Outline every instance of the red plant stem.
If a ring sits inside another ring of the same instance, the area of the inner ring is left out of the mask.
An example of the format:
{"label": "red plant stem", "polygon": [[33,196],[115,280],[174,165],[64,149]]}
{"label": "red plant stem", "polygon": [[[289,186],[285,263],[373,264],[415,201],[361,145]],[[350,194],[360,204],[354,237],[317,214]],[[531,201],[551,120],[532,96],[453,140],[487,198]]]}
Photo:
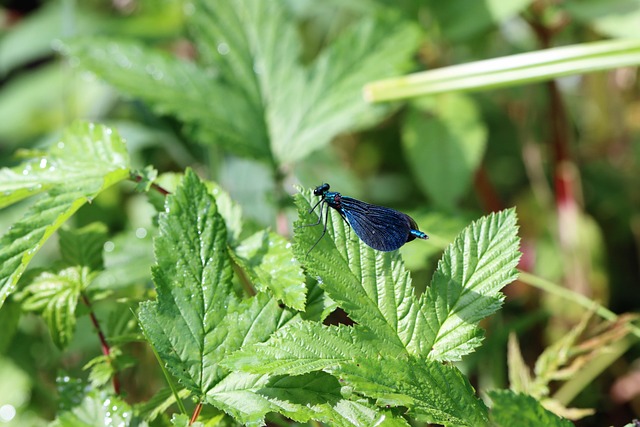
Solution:
{"label": "red plant stem", "polygon": [[[90,301],[86,295],[83,293],[81,293],[84,304],[88,307],[89,311],[89,315],[92,322],[98,334],[99,339],[101,344],[102,353],[106,356],[111,365],[111,360],[109,357],[111,352],[110,347],[103,332],[102,331],[100,325],[96,316],[94,312]],[[120,395],[120,385],[119,380],[115,372],[114,373],[112,380],[115,395]]]}
{"label": "red plant stem", "polygon": [[[159,185],[152,182],[151,187],[157,191],[161,194],[165,196],[170,194],[170,192]],[[132,173],[131,177],[137,182],[141,182],[143,179],[143,177],[139,175],[133,175]]]}
{"label": "red plant stem", "polygon": [[190,420],[189,425],[191,425],[196,422],[197,419],[201,411],[202,407],[202,402],[199,402],[194,409],[194,411]]}
{"label": "red plant stem", "polygon": [[476,191],[486,213],[487,212],[498,212],[503,208],[503,204],[488,175],[486,170],[482,164],[475,172],[474,186]]}

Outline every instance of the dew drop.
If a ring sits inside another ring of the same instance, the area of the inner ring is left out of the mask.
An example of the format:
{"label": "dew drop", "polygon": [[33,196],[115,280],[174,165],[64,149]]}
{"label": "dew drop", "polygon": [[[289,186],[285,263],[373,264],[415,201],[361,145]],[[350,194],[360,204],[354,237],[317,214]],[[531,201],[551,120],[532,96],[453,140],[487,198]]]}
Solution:
{"label": "dew drop", "polygon": [[146,237],[147,235],[147,231],[145,228],[141,227],[140,227],[136,229],[135,234],[137,238],[142,239]]}
{"label": "dew drop", "polygon": [[230,52],[230,48],[228,44],[224,42],[222,42],[217,45],[217,49],[218,53],[222,55],[226,55]]}
{"label": "dew drop", "polygon": [[16,416],[16,412],[17,412],[14,406],[10,404],[5,404],[1,406],[0,407],[0,422],[7,423],[11,421]]}
{"label": "dew drop", "polygon": [[108,241],[104,243],[103,247],[104,251],[108,253],[112,252],[115,248],[115,246],[114,242],[110,241]]}

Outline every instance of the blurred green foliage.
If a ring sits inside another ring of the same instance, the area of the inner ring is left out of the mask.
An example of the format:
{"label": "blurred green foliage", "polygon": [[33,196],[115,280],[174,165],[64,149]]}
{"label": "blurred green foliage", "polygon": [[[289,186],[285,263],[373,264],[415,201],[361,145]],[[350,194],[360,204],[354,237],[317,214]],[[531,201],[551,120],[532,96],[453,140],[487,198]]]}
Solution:
{"label": "blurred green foliage", "polygon": [[[328,181],[337,192],[409,212],[430,236],[430,242],[407,244],[401,251],[418,292],[424,291],[442,250],[469,221],[488,211],[517,206],[522,244],[521,268],[607,305],[614,313],[635,312],[640,306],[640,90],[637,67],[624,67],[547,82],[463,94],[453,93],[373,105],[363,100],[362,86],[376,80],[492,58],[605,39],[637,38],[640,32],[640,0],[489,0],[417,1],[362,0],[357,2],[280,0],[197,1],[147,0],[14,0],[0,6],[0,166],[11,167],[58,142],[64,128],[78,118],[107,123],[124,136],[133,169],[152,165],[160,172],[159,185],[174,189],[173,173],[192,167],[200,174],[219,183],[241,207],[247,225],[228,230],[236,244],[250,236],[264,244],[290,236],[295,213],[290,198],[295,183],[308,187]],[[97,302],[93,308],[111,340],[139,362],[121,375],[128,402],[145,401],[164,385],[151,350],[142,345],[130,310],[152,293],[149,275],[160,195],[138,195],[129,184],[109,189],[77,212],[69,225],[79,228],[98,221],[107,225],[108,239],[104,246],[104,266],[90,286]],[[0,369],[5,387],[0,387],[0,422],[7,404],[19,412],[7,425],[43,425],[55,416],[60,395],[66,396],[61,378],[89,378],[81,367],[100,354],[100,345],[83,304],[77,306],[78,325],[66,322],[64,342],[49,337],[46,319],[34,316],[13,296],[0,308]],[[461,367],[483,389],[506,386],[507,328],[519,333],[524,357],[530,361],[579,322],[585,309],[518,282],[506,289],[508,305],[493,321],[485,345],[492,351],[478,352]],[[617,386],[632,376],[640,350],[635,344],[570,404],[597,410],[578,425],[622,425],[639,416],[638,397],[616,395]],[[61,262],[56,240],[45,245],[21,280],[24,285],[37,283],[38,268]],[[1,210],[0,223],[3,231],[22,217],[30,204],[26,202]],[[229,204],[226,219],[237,218],[240,207]],[[245,265],[252,265],[254,246],[246,249]],[[119,402],[118,417],[130,413],[127,404]],[[92,395],[83,402],[88,408],[100,399]],[[253,273],[267,282],[267,272],[257,269]],[[155,425],[167,425],[168,421],[158,417]],[[598,60],[607,69],[606,54]],[[258,231],[270,225],[275,232]]]}

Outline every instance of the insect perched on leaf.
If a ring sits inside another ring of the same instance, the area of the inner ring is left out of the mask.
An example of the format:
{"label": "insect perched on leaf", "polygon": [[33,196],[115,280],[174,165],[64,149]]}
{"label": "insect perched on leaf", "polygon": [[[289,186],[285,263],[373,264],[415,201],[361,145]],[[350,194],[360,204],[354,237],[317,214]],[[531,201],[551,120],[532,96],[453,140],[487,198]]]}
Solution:
{"label": "insect perched on leaf", "polygon": [[357,236],[370,247],[382,251],[392,251],[398,249],[406,243],[416,238],[423,239],[428,239],[428,235],[418,229],[416,222],[408,215],[390,208],[369,204],[356,199],[344,196],[337,192],[330,192],[330,184],[324,183],[314,189],[314,195],[321,198],[308,212],[312,213],[320,204],[320,215],[317,223],[304,225],[302,227],[319,225],[323,220],[324,212],[324,228],[321,236],[308,251],[307,254],[315,247],[326,233],[330,207],[338,211],[345,222],[352,227]]}

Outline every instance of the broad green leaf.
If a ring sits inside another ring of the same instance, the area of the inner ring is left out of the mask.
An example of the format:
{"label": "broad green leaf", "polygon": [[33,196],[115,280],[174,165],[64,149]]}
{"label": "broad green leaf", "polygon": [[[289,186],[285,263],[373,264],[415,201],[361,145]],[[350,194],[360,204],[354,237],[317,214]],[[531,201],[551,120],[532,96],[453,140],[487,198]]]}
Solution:
{"label": "broad green leaf", "polygon": [[[159,224],[160,232],[154,243],[157,264],[152,271],[158,294],[157,301],[142,303],[139,315],[140,323],[147,338],[169,370],[183,385],[201,399],[229,375],[229,371],[220,366],[220,362],[229,354],[242,346],[264,341],[275,331],[293,318],[293,314],[280,308],[276,300],[261,293],[253,298],[239,302],[233,291],[231,263],[227,251],[226,227],[213,198],[205,186],[189,169],[181,185],[167,199],[165,212],[160,215]],[[210,402],[233,415],[236,411],[232,405],[223,406],[212,397],[206,397]],[[256,418],[261,419],[264,414],[258,411]]]}
{"label": "broad green leaf", "polygon": [[499,290],[517,278],[517,273],[515,269],[520,257],[515,211],[511,209],[481,218],[465,228],[452,244],[448,247],[439,263],[430,285],[420,302],[427,307],[428,329],[435,338],[430,344],[429,358],[433,360],[447,361],[458,360],[479,345],[482,338],[482,331],[477,324],[480,320],[496,311],[501,305],[504,297]]}
{"label": "broad green leaf", "polygon": [[21,167],[12,169],[4,168],[0,170],[0,206],[5,206],[36,192],[48,191],[32,205],[21,220],[16,223],[0,240],[0,306],[15,287],[16,283],[35,254],[53,233],[86,202],[90,202],[107,188],[128,177],[128,158],[124,143],[117,134],[107,127],[79,122],[68,128],[58,142],[52,146],[46,155],[38,159],[31,160]]}
{"label": "broad green leaf", "polygon": [[75,313],[77,304],[82,291],[90,284],[94,275],[88,267],[67,267],[56,273],[45,272],[36,277],[22,292],[22,309],[28,311],[33,311],[41,313],[46,322],[53,341],[60,348],[64,348],[69,344],[75,330],[76,318]]}
{"label": "broad green leaf", "polygon": [[403,125],[402,140],[407,159],[414,175],[418,178],[417,182],[434,203],[445,208],[452,208],[467,191],[472,180],[474,172],[481,162],[486,146],[488,133],[477,108],[470,98],[460,94],[447,94],[421,100],[423,101],[415,104],[406,117]]}
{"label": "broad green leaf", "polygon": [[[378,338],[357,327],[333,326],[327,326],[314,322],[306,321],[288,325],[273,334],[268,341],[250,346],[246,346],[240,351],[226,358],[223,364],[231,369],[242,370],[259,374],[281,374],[298,375],[333,367],[338,363],[353,360],[354,358],[367,356],[375,359],[382,352],[388,351],[377,342]],[[391,354],[397,357],[397,352]]]}
{"label": "broad green leaf", "polygon": [[487,409],[481,400],[475,397],[474,391],[466,378],[457,368],[434,361],[425,361],[411,357],[407,360],[395,358],[380,357],[376,358],[359,358],[351,363],[342,363],[331,371],[358,392],[376,399],[379,406],[406,406],[410,414],[419,420],[449,426],[468,426],[477,427],[488,425]]}
{"label": "broad green leaf", "polygon": [[245,0],[239,1],[224,0],[214,3],[199,1],[194,14],[194,36],[206,61],[219,68],[224,79],[228,81],[252,103],[255,112],[263,115],[264,125],[252,132],[263,132],[277,161],[285,164],[300,160],[311,152],[325,145],[337,134],[371,124],[380,117],[380,112],[367,107],[357,92],[358,87],[377,76],[392,75],[405,67],[417,44],[418,31],[407,23],[363,20],[341,36],[336,42],[321,53],[309,67],[304,68],[300,62],[300,42],[296,29],[280,1]]}
{"label": "broad green leaf", "polygon": [[293,256],[290,243],[280,236],[266,230],[262,230],[244,240],[230,252],[232,256],[249,276],[258,291],[263,292],[269,289],[273,295],[287,306],[300,311],[305,311],[306,288],[300,264]]}
{"label": "broad green leaf", "polygon": [[523,394],[519,394],[506,390],[495,390],[488,393],[493,403],[490,416],[493,422],[497,427],[509,427],[513,426],[530,427],[546,426],[551,427],[569,427],[574,425],[571,422],[556,415],[544,408],[537,400],[530,396]]}
{"label": "broad green leaf", "polygon": [[216,349],[209,344],[216,327],[237,302],[232,290],[232,268],[226,249],[226,226],[204,184],[189,169],[177,191],[167,197],[165,212],[161,213],[159,220],[160,233],[153,244],[157,263],[152,272],[158,295],[156,301],[142,303],[139,316],[144,333],[170,371],[189,389],[201,397],[218,379],[219,374],[214,363],[206,356]]}
{"label": "broad green leaf", "polygon": [[486,90],[545,81],[559,77],[629,66],[636,66],[640,64],[640,39],[619,39],[579,44],[548,49],[447,67],[369,83],[364,89],[364,97],[371,102],[388,101],[447,92],[462,92]]}
{"label": "broad green leaf", "polygon": [[363,402],[357,402],[345,399],[341,393],[342,385],[334,378],[322,371],[298,376],[277,376],[273,377],[242,373],[231,374],[208,393],[209,402],[224,410],[246,426],[264,426],[264,416],[269,412],[279,412],[297,422],[316,420],[328,423],[332,426],[343,427],[360,426],[364,427],[375,426],[409,426],[405,420],[386,411],[381,411]]}
{"label": "broad green leaf", "polygon": [[[414,293],[409,273],[405,269],[401,258],[398,252],[380,252],[369,247],[361,241],[337,213],[331,208],[326,235],[318,241],[323,231],[323,225],[300,227],[317,222],[318,216],[308,214],[310,191],[295,196],[300,218],[296,223],[294,253],[298,259],[303,260],[308,272],[312,277],[316,277],[329,297],[348,313],[349,317],[360,326],[374,334],[391,351],[425,354],[430,350],[430,346],[425,314]],[[426,244],[422,240],[410,244]],[[309,252],[315,241],[319,243]]]}
{"label": "broad green leaf", "polygon": [[219,142],[235,153],[265,159],[269,158],[268,144],[266,140],[250,136],[249,131],[260,136],[261,118],[256,116],[247,100],[234,90],[222,84],[217,77],[216,69],[200,67],[196,64],[175,58],[165,53],[154,50],[138,42],[103,38],[83,38],[67,41],[63,48],[64,54],[77,60],[80,66],[91,71],[125,93],[138,97],[149,103],[158,114],[169,114],[175,116],[188,126],[203,143]]}
{"label": "broad green leaf", "polygon": [[302,65],[300,40],[295,23],[287,15],[282,0],[223,0],[213,3],[200,0],[195,2],[189,22],[189,29],[198,48],[201,65],[181,61],[132,42],[107,40],[98,38],[75,40],[66,44],[65,53],[102,78],[127,93],[141,98],[153,106],[158,113],[174,115],[190,128],[201,142],[221,144],[234,152],[279,164],[292,163],[327,144],[338,134],[368,126],[379,120],[388,108],[372,107],[362,100],[358,88],[368,81],[396,74],[407,68],[418,43],[419,30],[407,21],[362,19],[324,50],[308,66]]}
{"label": "broad green leaf", "polygon": [[93,223],[79,229],[60,229],[58,233],[60,250],[63,261],[70,266],[85,266],[95,271],[103,269],[103,260],[102,256],[104,245],[107,240],[107,228],[105,224],[101,223]]}
{"label": "broad green leaf", "polygon": [[68,411],[59,413],[57,418],[48,425],[51,427],[97,427],[102,426],[107,427],[116,425],[124,427],[134,426],[139,427],[143,427],[148,426],[146,422],[137,418],[132,409],[125,401],[115,396],[110,396],[97,391],[91,391],[82,401],[79,405]]}

